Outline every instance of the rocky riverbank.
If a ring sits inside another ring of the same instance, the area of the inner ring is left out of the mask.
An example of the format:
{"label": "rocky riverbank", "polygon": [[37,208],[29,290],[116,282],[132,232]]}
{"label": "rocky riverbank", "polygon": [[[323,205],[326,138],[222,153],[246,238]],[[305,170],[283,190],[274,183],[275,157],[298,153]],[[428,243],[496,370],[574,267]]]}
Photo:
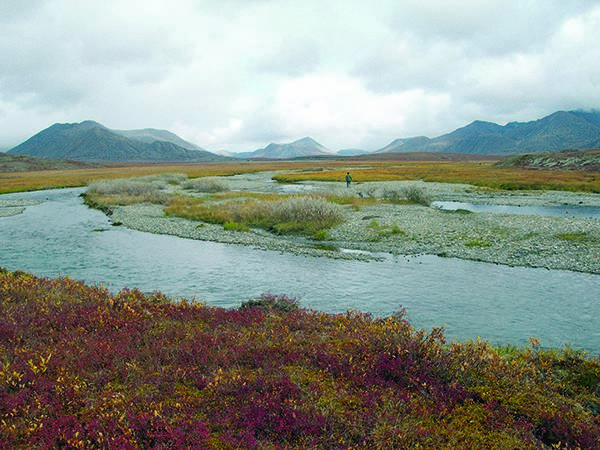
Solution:
{"label": "rocky riverbank", "polygon": [[31,206],[41,203],[37,201],[25,200],[1,199],[0,197],[0,217],[7,217],[19,214],[23,212],[27,206]]}
{"label": "rocky riverbank", "polygon": [[[161,206],[145,204],[113,208],[112,221],[133,229],[155,233],[233,244],[248,245],[256,248],[316,256],[351,259],[378,259],[384,253],[404,255],[429,254],[517,266],[542,267],[600,274],[600,220],[488,213],[469,213],[465,211],[445,211],[428,206],[375,203],[356,210],[345,206],[346,222],[329,231],[329,239],[320,241],[294,236],[275,236],[263,230],[253,230],[249,232],[225,231],[222,226],[200,223],[178,218],[164,217]],[[498,192],[461,185],[413,182],[392,182],[355,184],[348,191],[344,186],[327,183],[312,183],[286,186],[270,182],[270,173],[241,175],[222,179],[230,189],[244,191],[284,192],[324,190],[342,192],[364,197],[369,196],[380,197],[386,191],[413,186],[420,187],[433,201],[457,201],[478,204],[492,204],[530,206],[571,205],[600,206],[600,195],[562,192],[540,192],[536,191]]]}

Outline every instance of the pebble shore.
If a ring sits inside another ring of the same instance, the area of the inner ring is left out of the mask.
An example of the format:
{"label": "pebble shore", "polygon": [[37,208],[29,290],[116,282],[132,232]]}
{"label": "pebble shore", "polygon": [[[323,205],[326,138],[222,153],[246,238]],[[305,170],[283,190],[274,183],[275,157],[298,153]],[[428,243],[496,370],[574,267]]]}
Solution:
{"label": "pebble shore", "polygon": [[[141,231],[232,244],[245,245],[260,249],[294,253],[302,255],[349,259],[372,260],[382,258],[381,254],[412,255],[429,254],[515,266],[538,267],[600,274],[600,220],[489,213],[472,213],[445,211],[428,206],[377,203],[355,210],[345,206],[346,222],[329,231],[329,240],[320,241],[294,236],[275,236],[263,230],[253,230],[249,232],[225,231],[221,225],[205,224],[163,215],[161,206],[142,204],[113,208],[111,222]],[[494,204],[522,206],[580,205],[600,207],[600,195],[550,191],[495,192],[466,185],[414,182],[392,182],[353,184],[349,189],[340,184],[314,182],[287,186],[271,182],[269,173],[239,175],[222,179],[231,190],[273,192],[315,191],[319,190],[336,191],[362,196],[379,196],[387,189],[397,189],[413,185],[423,189],[433,201],[455,201],[479,204]],[[575,239],[565,239],[563,235],[574,235]]]}
{"label": "pebble shore", "polygon": [[24,211],[27,206],[32,206],[40,203],[39,201],[23,200],[13,200],[15,199],[8,200],[4,199],[0,199],[0,217],[7,217],[20,214]]}

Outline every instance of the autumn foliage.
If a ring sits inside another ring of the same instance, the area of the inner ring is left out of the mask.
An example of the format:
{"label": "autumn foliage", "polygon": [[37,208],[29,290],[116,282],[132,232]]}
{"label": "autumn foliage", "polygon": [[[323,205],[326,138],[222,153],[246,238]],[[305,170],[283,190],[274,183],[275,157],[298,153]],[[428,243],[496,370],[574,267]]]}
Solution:
{"label": "autumn foliage", "polygon": [[46,279],[19,272],[0,271],[0,448],[256,448],[498,448],[600,448],[600,361],[575,350],[543,350],[535,339],[528,348],[495,348],[484,342],[446,343],[441,329],[426,332],[413,329],[400,315],[378,319],[362,313],[327,314],[298,308],[284,296],[266,295],[237,309],[223,309],[185,301],[173,302],[158,293],[144,295],[139,290],[124,290],[115,295],[102,287],[91,287],[69,278]]}

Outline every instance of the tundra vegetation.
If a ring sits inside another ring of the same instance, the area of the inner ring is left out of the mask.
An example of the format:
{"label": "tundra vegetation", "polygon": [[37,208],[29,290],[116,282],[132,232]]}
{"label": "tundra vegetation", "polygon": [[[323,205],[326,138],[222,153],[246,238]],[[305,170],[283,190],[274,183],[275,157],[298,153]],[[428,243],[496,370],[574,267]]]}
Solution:
{"label": "tundra vegetation", "polygon": [[103,286],[89,286],[69,278],[39,278],[26,273],[0,270],[0,448],[249,448],[253,449],[276,448],[470,448],[479,449],[600,448],[600,360],[570,348],[547,350],[534,338],[526,348],[496,347],[480,340],[447,343],[442,329],[415,330],[400,311],[392,317],[375,317],[357,312],[329,314],[303,309],[295,299],[269,293],[231,310],[183,300],[173,301],[158,292],[150,294],[125,289],[113,295]]}
{"label": "tundra vegetation", "polygon": [[[463,183],[495,189],[510,190],[560,190],[567,191],[600,193],[600,173],[571,170],[567,171],[551,170],[530,170],[512,167],[503,167],[491,162],[416,162],[389,163],[378,165],[372,164],[357,167],[353,169],[352,176],[357,182],[378,181],[419,180],[428,182]],[[332,168],[328,170],[305,170],[276,175],[274,179],[281,182],[318,181],[338,181],[343,179],[345,169],[338,169]]]}
{"label": "tundra vegetation", "polygon": [[247,173],[270,171],[285,171],[286,173],[275,175],[274,180],[288,183],[307,180],[343,182],[346,171],[351,170],[354,179],[358,183],[369,181],[417,180],[454,183],[463,183],[496,189],[544,189],[600,193],[600,173],[575,170],[530,170],[510,165],[499,166],[495,161],[483,162],[455,162],[425,161],[421,162],[332,160],[334,161],[296,161],[240,162],[188,164],[118,165],[95,168],[60,170],[46,170],[22,172],[0,172],[0,193],[67,187],[84,186],[95,180],[144,176],[165,173],[184,173],[190,178],[233,175]]}
{"label": "tundra vegetation", "polygon": [[[244,192],[231,192],[226,182],[212,177],[189,179],[183,174],[162,174],[122,179],[102,180],[91,182],[84,197],[87,205],[109,212],[111,207],[118,205],[122,206],[140,203],[150,203],[164,205],[165,216],[174,216],[214,224],[222,224],[226,230],[239,231],[248,231],[252,228],[261,228],[279,234],[293,233],[311,236],[317,240],[327,240],[327,230],[343,222],[345,217],[342,205],[350,206],[355,210],[359,210],[362,205],[380,201],[395,203],[414,203],[429,205],[430,199],[420,187],[412,187],[385,191],[382,200],[369,196],[362,198],[347,194],[340,195],[330,192],[313,192],[293,195],[287,194]],[[381,229],[377,231],[379,235],[405,233],[396,226],[387,230]],[[175,186],[182,188],[177,190],[171,188]]]}

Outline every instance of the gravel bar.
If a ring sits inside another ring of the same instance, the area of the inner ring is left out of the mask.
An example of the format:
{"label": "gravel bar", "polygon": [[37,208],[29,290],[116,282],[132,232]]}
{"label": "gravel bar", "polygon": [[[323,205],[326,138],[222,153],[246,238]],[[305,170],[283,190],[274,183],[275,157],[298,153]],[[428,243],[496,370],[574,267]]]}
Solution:
{"label": "gravel bar", "polygon": [[[346,222],[329,231],[330,240],[320,241],[294,236],[275,236],[263,230],[253,230],[249,232],[225,231],[221,225],[206,224],[163,215],[161,206],[144,204],[114,207],[111,219],[113,223],[141,231],[225,243],[251,246],[255,248],[305,255],[349,259],[372,260],[381,259],[383,253],[398,255],[415,255],[428,254],[514,266],[537,267],[600,274],[600,219],[590,219],[487,213],[471,213],[447,211],[425,206],[376,203],[357,210],[345,206]],[[281,185],[271,182],[271,173],[239,175],[222,179],[232,190],[274,192],[300,192],[324,190],[363,196],[381,196],[386,189],[400,189],[415,185],[421,188],[435,201],[455,201],[482,204],[533,206],[574,205],[600,206],[600,195],[552,191],[532,191],[498,192],[466,185],[417,182],[388,182],[355,184],[347,190],[343,184],[311,182],[293,185]]]}
{"label": "gravel bar", "polygon": [[36,205],[40,203],[39,201],[25,200],[12,200],[0,199],[0,217],[7,217],[17,215],[23,212],[27,206],[31,206]]}

